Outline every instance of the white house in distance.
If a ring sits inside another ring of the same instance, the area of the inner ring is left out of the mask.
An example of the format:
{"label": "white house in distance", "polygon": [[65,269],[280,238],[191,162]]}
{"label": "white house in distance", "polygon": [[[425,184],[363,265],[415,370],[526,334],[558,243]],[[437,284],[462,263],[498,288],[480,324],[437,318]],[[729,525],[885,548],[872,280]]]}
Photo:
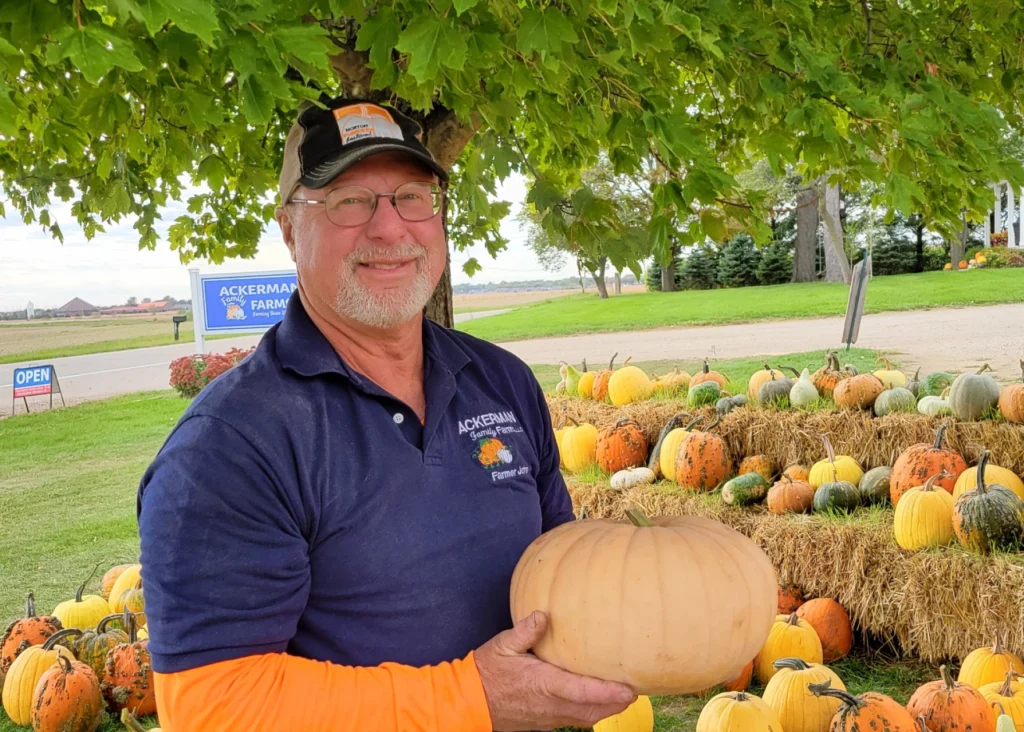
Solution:
{"label": "white house in distance", "polygon": [[34,304],[30,301],[28,301],[26,309],[27,319],[29,320],[33,319],[35,314],[34,311]]}
{"label": "white house in distance", "polygon": [[[1005,181],[992,185],[994,204],[985,220],[985,247],[991,247],[991,235],[995,232],[1007,231],[1007,248],[1024,248],[1019,222],[1013,187]],[[1003,215],[1002,202],[1004,191],[1007,199],[1006,216],[1006,225],[1003,224]]]}

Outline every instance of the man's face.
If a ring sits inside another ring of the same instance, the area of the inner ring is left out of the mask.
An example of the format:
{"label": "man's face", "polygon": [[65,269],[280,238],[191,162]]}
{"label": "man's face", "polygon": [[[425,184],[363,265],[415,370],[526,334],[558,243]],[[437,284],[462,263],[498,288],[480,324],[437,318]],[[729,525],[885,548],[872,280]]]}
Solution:
{"label": "man's face", "polygon": [[[278,211],[277,217],[306,295],[318,305],[326,306],[342,317],[376,328],[392,328],[413,318],[422,311],[441,277],[446,261],[447,249],[441,215],[422,221],[407,221],[400,216],[388,198],[380,198],[370,220],[360,226],[342,227],[329,220],[324,205],[291,204]],[[341,174],[324,189],[313,190],[300,186],[291,198],[323,200],[331,190],[344,186],[362,186],[378,193],[393,193],[398,186],[411,181],[436,182],[436,177],[407,157],[391,153],[372,156]]]}

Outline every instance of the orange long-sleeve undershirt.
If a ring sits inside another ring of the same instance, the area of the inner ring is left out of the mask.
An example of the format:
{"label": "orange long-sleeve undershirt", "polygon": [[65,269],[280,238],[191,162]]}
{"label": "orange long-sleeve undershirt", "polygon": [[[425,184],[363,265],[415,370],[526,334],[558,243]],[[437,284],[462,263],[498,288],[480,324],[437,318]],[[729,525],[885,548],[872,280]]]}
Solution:
{"label": "orange long-sleeve undershirt", "polygon": [[413,667],[389,662],[375,667],[350,667],[279,653],[264,654],[225,661],[170,674],[154,674],[159,719],[163,732],[225,732],[249,730],[320,732],[355,732],[413,730],[476,732],[490,732],[492,726],[483,688],[472,652],[466,658],[429,667]]}

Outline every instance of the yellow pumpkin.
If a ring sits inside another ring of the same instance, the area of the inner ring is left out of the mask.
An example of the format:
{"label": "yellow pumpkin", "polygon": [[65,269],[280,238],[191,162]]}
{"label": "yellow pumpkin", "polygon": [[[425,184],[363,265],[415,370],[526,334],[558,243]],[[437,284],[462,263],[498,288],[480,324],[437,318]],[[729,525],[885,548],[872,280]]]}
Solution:
{"label": "yellow pumpkin", "polygon": [[694,425],[697,420],[695,420],[685,427],[675,428],[668,433],[662,443],[659,455],[659,466],[662,474],[666,480],[675,481],[675,464],[680,445],[686,436],[691,433],[690,427]]}
{"label": "yellow pumpkin", "polygon": [[564,426],[554,430],[554,435],[559,454],[559,458],[560,468],[565,468],[564,455],[564,449],[562,445],[562,438],[566,429]]}
{"label": "yellow pumpkin", "polygon": [[863,476],[863,470],[857,461],[849,456],[836,456],[832,445],[828,437],[823,435],[822,439],[826,450],[827,458],[816,463],[810,469],[808,481],[812,487],[816,489],[825,483],[845,481],[857,486]]}
{"label": "yellow pumpkin", "polygon": [[144,595],[141,578],[134,588],[125,591],[121,596],[121,601],[126,609],[130,611],[135,615],[137,626],[141,628],[145,626],[146,622]]}
{"label": "yellow pumpkin", "polygon": [[1005,679],[1007,672],[1012,670],[1016,673],[1024,674],[1024,662],[1014,653],[1004,650],[999,639],[991,648],[985,647],[973,650],[963,660],[957,679],[959,683],[970,685],[979,690],[987,684],[998,683]]}
{"label": "yellow pumpkin", "polygon": [[537,610],[545,612],[550,622],[547,631],[531,651],[541,659],[569,671],[629,685],[637,694],[654,695],[695,693],[738,676],[767,638],[777,607],[777,576],[769,559],[756,543],[730,526],[696,515],[648,517],[636,509],[628,508],[626,521],[607,518],[565,523],[539,536],[525,549],[514,570],[510,587],[511,620],[518,622]]}
{"label": "yellow pumpkin", "polygon": [[652,374],[652,394],[662,396],[666,396],[680,393],[688,387],[691,377],[688,372],[680,371],[677,366],[673,371],[659,378],[656,374]]}
{"label": "yellow pumpkin", "polygon": [[636,701],[619,714],[598,721],[593,727],[593,732],[653,732],[654,726],[654,720],[653,707],[648,696],[639,695]]}
{"label": "yellow pumpkin", "polygon": [[748,382],[748,388],[747,393],[749,398],[756,401],[761,388],[766,382],[774,380],[782,380],[786,378],[784,373],[778,370],[772,368],[765,362],[763,362],[763,369],[752,374]]}
{"label": "yellow pumpkin", "polygon": [[[1019,497],[1024,499],[1024,482],[1012,471],[987,462],[984,473],[986,484],[994,484],[1006,487]],[[975,465],[963,471],[957,479],[954,486],[952,496],[954,500],[964,493],[974,490],[977,485],[977,466]]]}
{"label": "yellow pumpkin", "polygon": [[587,370],[586,358],[582,360],[583,371],[580,375],[577,390],[577,395],[586,399],[592,399],[592,392],[593,386],[597,372],[591,372]]}
{"label": "yellow pumpkin", "polygon": [[109,603],[111,590],[118,577],[127,569],[134,565],[131,564],[117,565],[109,569],[104,575],[101,581],[101,594]]}
{"label": "yellow pumpkin", "polygon": [[988,703],[991,709],[996,704],[1001,706],[1004,713],[1012,718],[1016,730],[1024,730],[1024,684],[1014,678],[1014,673],[1008,671],[1002,682],[994,682],[982,686],[978,690]]}
{"label": "yellow pumpkin", "polygon": [[891,389],[905,386],[907,382],[907,377],[903,372],[893,368],[888,360],[884,360],[885,365],[885,369],[876,370],[873,375],[881,381],[885,389]]}
{"label": "yellow pumpkin", "polygon": [[608,396],[614,406],[623,406],[627,404],[649,398],[652,393],[653,385],[645,372],[638,367],[629,365],[630,358],[626,358],[623,367],[612,373],[608,383]]}
{"label": "yellow pumpkin", "polygon": [[118,614],[124,611],[124,604],[122,596],[127,590],[134,588],[141,578],[142,564],[134,564],[122,572],[112,587],[109,600],[110,614]]}
{"label": "yellow pumpkin", "polygon": [[798,658],[782,658],[773,663],[777,671],[764,689],[763,699],[777,714],[785,732],[826,732],[841,703],[838,699],[811,694],[807,684],[829,681],[833,689],[846,690],[846,686],[834,671],[822,664],[810,663]]}
{"label": "yellow pumpkin", "polygon": [[16,725],[27,726],[31,724],[32,712],[32,697],[37,683],[42,676],[56,661],[59,655],[75,661],[74,654],[67,648],[56,643],[68,637],[77,637],[83,635],[81,630],[72,628],[59,631],[50,636],[43,644],[32,646],[22,651],[9,668],[4,680],[2,696],[3,707],[9,717]]}
{"label": "yellow pumpkin", "polygon": [[111,614],[109,605],[106,599],[99,595],[83,595],[86,583],[83,583],[77,590],[74,599],[59,603],[51,614],[58,619],[64,628],[78,628],[84,630],[95,628],[99,621],[107,615]]}
{"label": "yellow pumpkin", "polygon": [[935,488],[934,483],[941,473],[928,478],[924,486],[915,487],[905,492],[896,505],[893,524],[896,542],[901,548],[911,551],[950,544],[954,539],[953,520],[954,498],[942,487]]}
{"label": "yellow pumpkin", "polygon": [[809,622],[793,613],[789,615],[777,614],[765,643],[755,659],[755,673],[760,683],[767,684],[777,672],[774,662],[786,658],[799,658],[808,663],[823,664],[823,649],[821,641],[817,633]]}
{"label": "yellow pumpkin", "polygon": [[572,473],[579,472],[591,465],[596,463],[596,454],[598,431],[594,425],[589,423],[580,424],[570,417],[568,419],[574,425],[564,429],[560,444],[563,449],[564,465],[566,470]]}
{"label": "yellow pumpkin", "polygon": [[695,732],[783,732],[784,729],[775,711],[756,695],[742,692],[725,692],[714,697],[703,708],[698,718]]}

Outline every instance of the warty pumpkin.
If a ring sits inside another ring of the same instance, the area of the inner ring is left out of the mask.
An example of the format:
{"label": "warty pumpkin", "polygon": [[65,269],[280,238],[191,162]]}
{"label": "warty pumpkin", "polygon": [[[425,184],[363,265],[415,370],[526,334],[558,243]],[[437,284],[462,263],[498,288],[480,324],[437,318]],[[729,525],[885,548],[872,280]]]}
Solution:
{"label": "warty pumpkin", "polygon": [[739,692],[725,692],[714,697],[703,708],[697,720],[695,732],[779,732],[784,729],[776,714],[761,698],[743,691]]}
{"label": "warty pumpkin", "polygon": [[[568,417],[573,426],[565,428],[561,438],[565,468],[568,472],[573,473],[579,472],[596,462],[596,453],[598,434],[598,430],[593,424],[587,423],[579,424],[574,418]],[[123,602],[120,607],[123,611]]]}
{"label": "warty pumpkin", "polygon": [[654,718],[653,707],[648,696],[638,695],[636,700],[620,713],[601,720],[594,724],[592,732],[653,732],[654,726]]}
{"label": "warty pumpkin", "polygon": [[785,732],[827,732],[830,723],[841,704],[836,698],[812,695],[808,689],[809,684],[829,682],[832,688],[847,689],[841,679],[833,670],[822,664],[808,662],[798,658],[783,658],[774,662],[776,672],[763,691],[763,699],[777,714]]}
{"label": "warty pumpkin", "polygon": [[815,490],[806,481],[794,481],[788,475],[783,474],[780,480],[775,483],[767,494],[767,506],[770,512],[780,515],[789,512],[802,513],[810,511],[813,504]]}
{"label": "warty pumpkin", "polygon": [[621,418],[613,425],[599,430],[597,438],[595,457],[599,468],[607,473],[613,473],[626,468],[644,466],[647,458],[648,448],[646,437],[636,422],[628,418]]}
{"label": "warty pumpkin", "polygon": [[989,409],[996,407],[998,403],[1000,392],[999,386],[993,377],[985,372],[989,370],[989,365],[985,364],[975,373],[963,373],[957,376],[952,385],[949,396],[949,404],[954,416],[961,420],[977,420]]}
{"label": "warty pumpkin", "polygon": [[94,628],[101,619],[110,613],[109,603],[101,595],[91,595],[83,596],[84,590],[91,576],[78,587],[74,599],[59,603],[53,610],[52,615],[58,619],[64,628],[78,628],[84,630],[90,628]]}
{"label": "warty pumpkin", "polygon": [[877,730],[881,732],[918,732],[918,726],[915,720],[905,708],[889,696],[871,691],[855,696],[844,690],[831,688],[829,681],[818,684],[811,684],[808,688],[813,695],[834,697],[840,700],[840,705],[831,723],[830,732],[864,732],[868,730]]}
{"label": "warty pumpkin", "polygon": [[1005,675],[1003,681],[987,684],[979,688],[979,692],[990,706],[997,704],[1001,707],[1004,713],[1012,718],[1016,730],[1024,730],[1024,684],[1016,679],[1014,672],[1008,671]]}
{"label": "warty pumpkin", "polygon": [[833,398],[835,386],[843,379],[848,378],[848,374],[841,369],[839,363],[837,355],[833,352],[829,352],[826,356],[826,363],[814,373],[811,378],[813,384],[821,395],[829,398]]}
{"label": "warty pumpkin", "polygon": [[[569,522],[542,534],[527,547],[514,568],[510,589],[511,620],[518,622],[537,609],[546,613],[550,621],[547,631],[531,651],[541,659],[572,672],[627,684],[638,694],[692,694],[738,674],[764,643],[775,616],[777,581],[773,564],[755,542],[727,525],[700,516],[662,516],[651,519],[632,507],[626,511],[628,520],[603,519]],[[706,645],[705,637],[717,639],[713,647]],[[658,557],[672,557],[672,562],[658,561]]]}
{"label": "warty pumpkin", "polygon": [[762,362],[763,369],[752,374],[748,382],[747,396],[751,399],[756,399],[762,385],[768,381],[775,379],[781,379],[785,378],[785,374],[779,370],[771,368],[767,362]]}
{"label": "warty pumpkin", "polygon": [[122,615],[111,614],[101,619],[95,628],[86,630],[74,641],[73,648],[74,654],[77,659],[86,663],[93,669],[99,679],[103,676],[106,658],[110,650],[120,644],[129,642],[127,632],[119,628],[108,629],[109,623],[121,620]]}
{"label": "warty pumpkin", "polygon": [[806,466],[799,464],[794,464],[787,466],[782,473],[794,481],[798,481],[809,482],[809,470]]}
{"label": "warty pumpkin", "polygon": [[126,708],[136,715],[143,716],[157,713],[157,709],[153,674],[147,640],[139,640],[137,636],[137,625],[134,613],[126,609],[123,613],[123,622],[128,632],[128,642],[119,644],[109,651],[106,660],[101,685],[101,690],[108,706],[114,713]]}
{"label": "warty pumpkin", "polygon": [[[731,462],[728,456],[726,443],[722,438],[707,431],[697,431],[686,435],[680,443],[676,456],[674,481],[680,486],[687,489],[701,491],[713,491],[727,478],[731,470]],[[707,428],[708,431],[718,424],[719,419],[717,416]]]}
{"label": "warty pumpkin", "polygon": [[935,485],[935,481],[942,474],[938,474],[929,478],[923,486],[913,488],[906,492],[895,510],[893,524],[896,542],[901,548],[912,551],[949,544],[954,540],[953,521],[954,500],[950,494]]}
{"label": "warty pumpkin", "polygon": [[[1004,387],[1000,393],[997,405],[1004,419],[1013,423],[1019,423],[1024,422],[1024,383],[1016,383]],[[1020,365],[1023,373],[1024,371],[1024,360],[1020,360]]]}
{"label": "warty pumpkin", "polygon": [[863,470],[855,459],[847,455],[836,456],[830,440],[825,434],[821,438],[825,448],[827,457],[814,464],[809,471],[808,481],[812,487],[816,489],[826,482],[843,481],[858,485],[863,475]]}
{"label": "warty pumpkin", "polygon": [[841,604],[830,598],[814,598],[802,604],[796,611],[796,615],[810,624],[817,634],[821,642],[823,662],[828,663],[839,660],[849,654],[853,641],[853,633],[852,624],[848,614]]}
{"label": "warty pumpkin", "polygon": [[609,379],[608,386],[608,396],[614,406],[618,407],[638,401],[644,400],[650,397],[652,393],[652,384],[648,376],[643,370],[636,366],[628,365],[632,357],[628,357],[624,363],[623,367],[614,372]]}
{"label": "warty pumpkin", "polygon": [[31,723],[32,696],[41,675],[62,655],[74,660],[73,652],[61,644],[66,638],[82,635],[79,629],[65,629],[52,634],[40,645],[34,645],[26,649],[17,657],[8,670],[4,682],[2,696],[3,707],[12,721],[18,725],[27,726]]}
{"label": "warty pumpkin", "polygon": [[98,726],[103,716],[103,702],[98,680],[94,672],[87,664],[72,660],[65,656],[58,656],[57,660],[40,678],[34,690],[31,703],[33,732],[93,732]]}
{"label": "warty pumpkin", "polygon": [[994,732],[995,728],[993,716],[986,700],[976,688],[954,681],[945,664],[940,666],[940,679],[923,684],[912,695],[907,705],[908,712],[915,718],[922,716],[932,732]]}
{"label": "warty pumpkin", "polygon": [[918,443],[906,449],[895,462],[890,480],[890,495],[893,505],[897,505],[903,493],[912,488],[922,486],[929,477],[938,474],[943,474],[935,484],[951,494],[958,476],[967,468],[966,461],[957,451],[943,448],[942,444],[948,424],[943,424],[938,429],[933,443]]}
{"label": "warty pumpkin", "polygon": [[109,601],[111,591],[118,577],[127,569],[133,566],[132,564],[121,564],[110,568],[103,576],[101,580],[100,594],[105,599]]}
{"label": "warty pumpkin", "polygon": [[134,588],[141,578],[142,565],[137,563],[122,572],[112,587],[110,598],[108,602],[111,613],[120,614],[124,609],[124,605],[122,597],[127,590]]}
{"label": "warty pumpkin", "polygon": [[799,658],[808,663],[822,664],[823,660],[823,650],[819,637],[811,625],[795,612],[789,615],[777,615],[766,640],[755,660],[755,675],[760,683],[767,684],[776,673],[775,662],[783,658]]}
{"label": "warty pumpkin", "polygon": [[689,384],[690,388],[709,381],[717,383],[720,388],[724,389],[726,385],[726,377],[722,374],[716,371],[710,370],[708,360],[704,359],[701,371],[694,374],[691,378]]}
{"label": "warty pumpkin", "polygon": [[787,616],[795,613],[796,609],[803,604],[804,598],[802,590],[795,585],[791,584],[779,585],[778,594],[777,614]]}
{"label": "warty pumpkin", "polygon": [[977,488],[963,494],[955,500],[953,511],[953,529],[960,543],[973,551],[987,554],[997,548],[1016,550],[1024,539],[1024,501],[1009,489],[996,484],[988,485],[984,477],[984,469],[990,453],[986,450],[982,453],[977,470]]}
{"label": "warty pumpkin", "polygon": [[611,358],[607,369],[603,369],[596,374],[594,379],[592,391],[592,398],[599,402],[605,402],[608,394],[608,384],[611,376],[614,370],[614,361],[618,354],[616,352]]}
{"label": "warty pumpkin", "polygon": [[755,455],[743,458],[737,471],[737,475],[743,475],[749,473],[757,473],[763,477],[766,483],[771,484],[774,475],[774,471],[771,459],[768,455]]}
{"label": "warty pumpkin", "polygon": [[662,430],[658,441],[649,458],[648,467],[655,471],[656,475],[660,473],[666,480],[674,480],[675,470],[675,461],[679,445],[683,439],[699,421],[703,419],[702,414],[691,420],[689,413],[680,413],[673,416]]}
{"label": "warty pumpkin", "polygon": [[24,617],[12,621],[8,626],[0,642],[0,678],[8,670],[18,655],[25,649],[35,645],[41,644],[52,635],[62,629],[59,619],[49,615],[37,616],[34,599],[34,593],[30,591],[27,595],[26,602],[26,609]]}
{"label": "warty pumpkin", "polygon": [[859,374],[840,381],[836,386],[833,393],[833,399],[838,406],[851,409],[870,409],[877,398],[884,390],[882,382],[872,374]]}
{"label": "warty pumpkin", "polygon": [[1001,641],[997,639],[992,647],[984,647],[973,650],[963,659],[957,679],[959,683],[965,684],[979,690],[987,684],[998,683],[1011,671],[1017,674],[1024,674],[1024,662],[1015,654],[1003,648]]}
{"label": "warty pumpkin", "polygon": [[[997,484],[1008,488],[1024,500],[1024,483],[1013,471],[994,465],[989,461],[985,467],[985,479],[988,484]],[[977,465],[969,467],[960,474],[953,488],[953,498],[957,499],[961,495],[976,488],[977,484]]]}

